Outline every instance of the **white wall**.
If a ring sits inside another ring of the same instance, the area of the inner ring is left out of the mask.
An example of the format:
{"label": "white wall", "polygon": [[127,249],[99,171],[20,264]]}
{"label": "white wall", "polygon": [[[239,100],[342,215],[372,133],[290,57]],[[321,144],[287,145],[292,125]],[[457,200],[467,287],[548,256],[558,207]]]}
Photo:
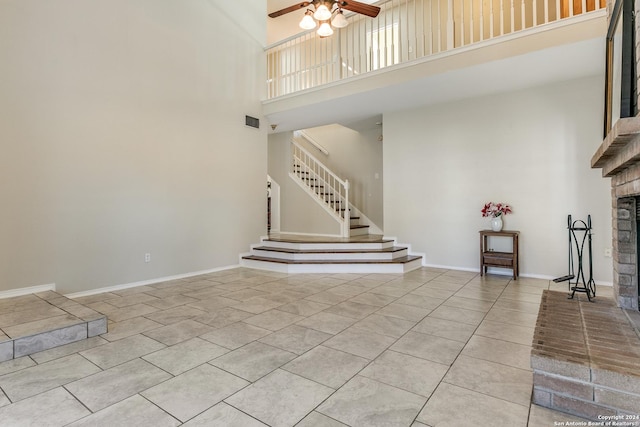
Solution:
{"label": "white wall", "polygon": [[[55,282],[59,291],[69,293],[238,264],[238,256],[266,230],[266,131],[244,127],[244,114],[260,117],[264,80],[264,55],[259,37],[266,29],[249,34],[220,10],[215,1],[127,0],[56,0],[6,0],[0,3],[0,190],[0,291]],[[243,0],[248,21],[264,23],[265,1]],[[151,263],[144,263],[144,253],[151,253]]]}
{"label": "white wall", "polygon": [[604,249],[611,246],[611,212],[610,181],[601,177],[601,171],[590,169],[590,158],[602,141],[603,77],[599,76],[413,110],[384,114],[384,195],[385,234],[411,244],[414,250],[426,253],[426,264],[479,270],[479,245],[478,230],[490,227],[488,219],[481,217],[480,208],[489,201],[510,203],[515,212],[505,217],[505,229],[520,230],[521,274],[554,277],[567,274],[567,213],[584,220],[591,213],[594,230],[594,276],[597,282],[612,282],[612,258],[604,258]]}

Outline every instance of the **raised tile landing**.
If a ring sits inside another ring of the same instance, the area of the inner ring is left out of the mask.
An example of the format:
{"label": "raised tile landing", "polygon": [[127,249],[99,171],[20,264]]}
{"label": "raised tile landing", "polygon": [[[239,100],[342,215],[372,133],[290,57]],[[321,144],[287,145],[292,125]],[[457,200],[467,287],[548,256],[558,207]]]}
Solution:
{"label": "raised tile landing", "polygon": [[259,245],[252,245],[251,254],[241,257],[241,264],[246,267],[285,273],[348,273],[361,274],[374,273],[403,274],[422,267],[422,256],[409,254],[409,247],[395,246],[394,241],[379,235],[359,235],[348,237],[312,236],[278,233],[272,233],[268,237],[264,237]]}
{"label": "raised tile landing", "polygon": [[623,418],[628,415],[640,416],[640,337],[629,318],[638,313],[627,313],[616,306],[612,299],[600,297],[589,303],[584,295],[576,294],[577,301],[568,299],[566,293],[546,290],[542,296],[531,352],[531,366],[534,372],[533,383],[533,403],[599,422],[605,419],[613,420],[630,419],[637,422],[640,418]]}
{"label": "raised tile landing", "polygon": [[0,362],[9,360],[56,347],[105,333],[107,329],[107,317],[94,310],[52,291],[3,299],[0,299]]}

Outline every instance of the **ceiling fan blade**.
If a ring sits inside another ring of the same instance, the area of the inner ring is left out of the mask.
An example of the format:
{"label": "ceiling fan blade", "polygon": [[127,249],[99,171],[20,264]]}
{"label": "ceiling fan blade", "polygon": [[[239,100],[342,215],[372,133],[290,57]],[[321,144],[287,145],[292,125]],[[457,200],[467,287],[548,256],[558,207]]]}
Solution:
{"label": "ceiling fan blade", "polygon": [[305,8],[311,4],[313,2],[305,1],[300,3],[299,3],[283,9],[268,14],[269,17],[274,18],[278,17],[285,14],[299,10]]}
{"label": "ceiling fan blade", "polygon": [[341,0],[337,2],[340,7],[347,10],[358,13],[363,14],[370,17],[376,17],[380,11],[380,7],[371,5],[353,0]]}

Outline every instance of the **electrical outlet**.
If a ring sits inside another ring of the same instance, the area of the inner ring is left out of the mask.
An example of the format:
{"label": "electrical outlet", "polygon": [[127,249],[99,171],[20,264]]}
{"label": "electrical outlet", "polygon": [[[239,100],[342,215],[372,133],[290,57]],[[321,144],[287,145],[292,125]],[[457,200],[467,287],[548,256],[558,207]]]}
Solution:
{"label": "electrical outlet", "polygon": [[609,258],[612,257],[612,248],[609,247],[604,249],[604,256]]}
{"label": "electrical outlet", "polygon": [[149,253],[145,253],[145,257],[144,258],[146,263],[150,262],[151,260],[151,254]]}

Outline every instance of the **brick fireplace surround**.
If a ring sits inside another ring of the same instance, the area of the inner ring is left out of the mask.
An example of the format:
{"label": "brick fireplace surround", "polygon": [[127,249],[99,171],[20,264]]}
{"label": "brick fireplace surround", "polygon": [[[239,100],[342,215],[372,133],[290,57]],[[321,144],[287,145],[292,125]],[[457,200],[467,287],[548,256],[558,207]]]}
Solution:
{"label": "brick fireplace surround", "polygon": [[614,296],[617,304],[622,308],[634,310],[638,310],[638,284],[636,207],[640,194],[640,117],[619,119],[592,158],[592,168],[602,168],[603,177],[611,177],[612,193],[613,242]]}
{"label": "brick fireplace surround", "polygon": [[[565,293],[546,291],[542,298],[532,345],[531,364],[534,374],[533,400],[536,404],[580,416],[595,423],[586,425],[617,425],[640,426],[640,323],[638,271],[638,226],[640,219],[640,115],[634,117],[618,119],[592,158],[591,167],[602,169],[603,178],[611,178],[612,212],[613,299],[598,296],[593,302],[588,302],[584,295],[578,294],[574,300],[568,300]],[[640,71],[640,0],[635,0],[635,35],[636,69]],[[610,17],[615,1],[607,0]]]}

